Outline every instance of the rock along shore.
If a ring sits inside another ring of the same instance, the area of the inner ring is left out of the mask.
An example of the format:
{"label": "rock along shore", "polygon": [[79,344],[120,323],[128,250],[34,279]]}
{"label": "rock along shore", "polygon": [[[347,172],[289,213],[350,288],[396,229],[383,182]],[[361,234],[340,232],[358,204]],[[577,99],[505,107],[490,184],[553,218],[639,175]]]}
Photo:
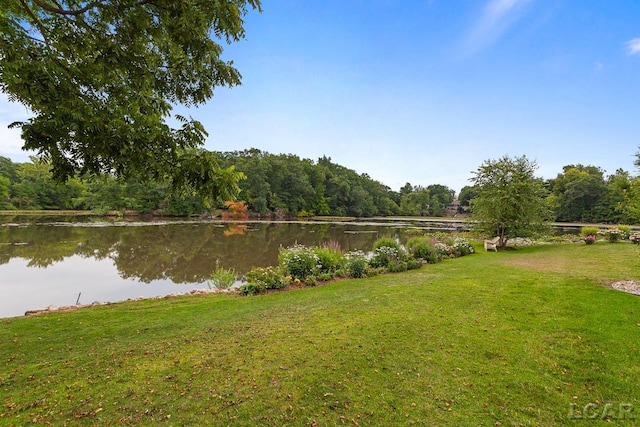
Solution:
{"label": "rock along shore", "polygon": [[125,300],[113,302],[102,302],[96,301],[89,304],[81,304],[66,306],[50,306],[26,311],[24,316],[36,316],[51,313],[72,311],[85,308],[106,305],[116,304],[122,302],[130,301],[153,300],[166,299],[180,296],[193,295],[224,294],[228,294],[235,293],[235,289],[196,289],[182,293],[174,293],[153,297],[146,297],[130,298]]}

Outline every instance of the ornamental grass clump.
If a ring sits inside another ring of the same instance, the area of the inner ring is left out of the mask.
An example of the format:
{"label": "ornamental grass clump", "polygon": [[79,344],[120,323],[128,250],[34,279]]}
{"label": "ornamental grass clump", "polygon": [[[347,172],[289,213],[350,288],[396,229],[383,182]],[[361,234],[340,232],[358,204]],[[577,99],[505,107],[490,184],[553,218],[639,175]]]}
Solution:
{"label": "ornamental grass clump", "polygon": [[583,238],[584,237],[591,235],[596,236],[600,231],[599,227],[593,226],[582,226],[580,230],[580,234]]}
{"label": "ornamental grass clump", "polygon": [[397,249],[399,252],[402,248],[402,247],[399,242],[395,239],[390,237],[384,237],[378,239],[374,242],[373,249],[377,249],[381,247],[391,247]]}
{"label": "ornamental grass clump", "polygon": [[214,270],[207,281],[207,284],[210,289],[214,288],[223,290],[227,289],[233,285],[236,281],[237,275],[234,269],[226,269],[220,266],[219,260],[216,260],[216,266]]}

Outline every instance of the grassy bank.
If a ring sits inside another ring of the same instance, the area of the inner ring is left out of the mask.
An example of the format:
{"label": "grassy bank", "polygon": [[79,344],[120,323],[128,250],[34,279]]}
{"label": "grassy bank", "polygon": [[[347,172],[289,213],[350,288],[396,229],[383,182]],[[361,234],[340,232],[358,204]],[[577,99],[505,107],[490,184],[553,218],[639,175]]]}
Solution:
{"label": "grassy bank", "polygon": [[76,425],[343,425],[575,425],[594,415],[587,425],[640,424],[640,297],[609,289],[608,285],[615,280],[640,280],[640,250],[636,245],[599,243],[595,245],[544,245],[497,253],[480,253],[405,273],[338,282],[319,287],[246,298],[227,296],[190,297],[125,303],[68,313],[0,320],[0,391],[2,395],[0,425],[23,425],[31,422]]}

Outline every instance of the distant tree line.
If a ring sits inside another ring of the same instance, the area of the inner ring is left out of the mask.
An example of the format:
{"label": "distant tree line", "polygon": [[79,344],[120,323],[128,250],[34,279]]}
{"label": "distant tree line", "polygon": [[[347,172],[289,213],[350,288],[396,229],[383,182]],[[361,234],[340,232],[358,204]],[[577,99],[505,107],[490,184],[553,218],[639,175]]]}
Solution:
{"label": "distant tree line", "polygon": [[28,163],[14,163],[9,159],[0,156],[0,210],[90,210],[100,213],[131,210],[140,213],[156,211],[169,215],[185,215],[202,213],[206,210],[201,197],[187,194],[178,195],[171,191],[169,182],[144,181],[136,178],[124,179],[109,175],[91,175],[81,178],[70,178],[63,185],[54,180],[50,172],[50,165],[46,162],[34,157]]}
{"label": "distant tree line", "polygon": [[241,151],[221,153],[219,162],[222,168],[233,165],[247,176],[246,180],[240,182],[240,190],[239,198],[247,202],[250,211],[259,214],[296,215],[300,216],[311,215],[351,216],[360,217],[399,215],[411,215],[442,216],[446,205],[452,202],[456,192],[443,185],[431,185],[427,187],[413,186],[408,183],[398,192],[393,191],[388,187],[365,174],[360,174],[350,169],[332,162],[329,157],[322,157],[316,162],[289,154],[274,155],[255,149]]}
{"label": "distant tree line", "polygon": [[[597,166],[576,164],[564,166],[563,171],[554,178],[542,181],[545,192],[544,196],[547,206],[551,211],[556,222],[603,223],[626,223],[635,224],[640,223],[640,177],[632,177],[629,172],[619,169],[614,173],[606,176],[603,170]],[[461,191],[459,197],[460,204],[464,209],[471,210],[472,202],[478,193],[478,189],[473,186],[466,186]],[[640,167],[640,160],[635,163]]]}
{"label": "distant tree line", "polygon": [[[456,197],[455,191],[444,185],[434,184],[425,187],[407,183],[397,192],[368,176],[332,162],[331,158],[323,157],[315,161],[290,154],[272,154],[255,149],[241,151],[212,153],[222,169],[234,165],[236,171],[244,173],[247,178],[239,182],[240,190],[238,200],[244,200],[252,215],[286,217],[318,215],[363,217],[399,215],[416,216],[443,216]],[[35,157],[26,163],[17,163],[0,156],[0,210],[90,210],[100,213],[131,210],[140,213],[152,212],[165,215],[189,215],[206,213],[210,210],[197,193],[173,193],[169,182],[151,181],[134,178],[124,179],[109,175],[89,175],[79,178],[71,178],[64,184],[59,184],[51,178],[49,163]],[[566,165],[556,178],[544,181],[545,199],[556,221],[570,222],[640,223],[640,179],[620,169],[607,177],[601,167],[578,165]],[[478,190],[474,186],[465,186],[458,196],[462,212],[467,211]]]}
{"label": "distant tree line", "polygon": [[[455,192],[444,185],[414,186],[407,183],[398,193],[370,177],[332,162],[330,158],[323,157],[315,161],[288,154],[274,155],[255,149],[236,152],[215,152],[216,159],[222,169],[234,165],[236,171],[244,173],[246,179],[240,181],[240,191],[238,199],[246,202],[250,213],[255,215],[284,217],[318,215],[367,217],[373,216],[408,215],[442,216],[445,208],[454,198]],[[34,157],[28,163],[14,163],[8,158],[0,157],[0,210],[90,210],[100,213],[115,211],[153,212],[166,215],[183,215],[202,214],[209,210],[197,193],[173,193],[168,182],[143,180],[138,178],[125,179],[109,175],[90,175],[80,178],[71,178],[64,184],[59,184],[51,178],[49,163]]]}

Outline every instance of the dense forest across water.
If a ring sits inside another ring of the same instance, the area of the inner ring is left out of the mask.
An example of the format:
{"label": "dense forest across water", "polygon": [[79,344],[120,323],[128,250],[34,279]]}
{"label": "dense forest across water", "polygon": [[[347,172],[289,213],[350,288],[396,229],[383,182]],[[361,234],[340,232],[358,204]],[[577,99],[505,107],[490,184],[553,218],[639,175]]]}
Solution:
{"label": "dense forest across water", "polygon": [[[415,185],[407,183],[397,192],[370,177],[332,162],[330,158],[324,157],[317,160],[303,159],[291,154],[272,154],[255,149],[241,151],[216,153],[220,166],[225,168],[232,165],[247,177],[240,182],[239,200],[244,201],[250,215],[264,217],[344,216],[363,217],[399,215],[410,216],[441,216],[467,213],[475,194],[473,186],[463,187],[459,193],[445,185],[436,183]],[[72,178],[64,184],[57,184],[51,177],[49,164],[35,157],[26,163],[16,163],[0,155],[0,210],[88,210],[98,213],[129,211],[142,214],[148,213],[180,216],[204,214],[210,211],[198,196],[191,194],[176,194],[171,191],[168,183],[159,181],[143,181],[135,177],[125,179],[107,175]],[[544,181],[549,208],[553,210],[556,222],[640,223],[640,213],[636,206],[640,195],[640,179],[623,170],[608,175],[598,166],[566,165],[556,178]]]}

